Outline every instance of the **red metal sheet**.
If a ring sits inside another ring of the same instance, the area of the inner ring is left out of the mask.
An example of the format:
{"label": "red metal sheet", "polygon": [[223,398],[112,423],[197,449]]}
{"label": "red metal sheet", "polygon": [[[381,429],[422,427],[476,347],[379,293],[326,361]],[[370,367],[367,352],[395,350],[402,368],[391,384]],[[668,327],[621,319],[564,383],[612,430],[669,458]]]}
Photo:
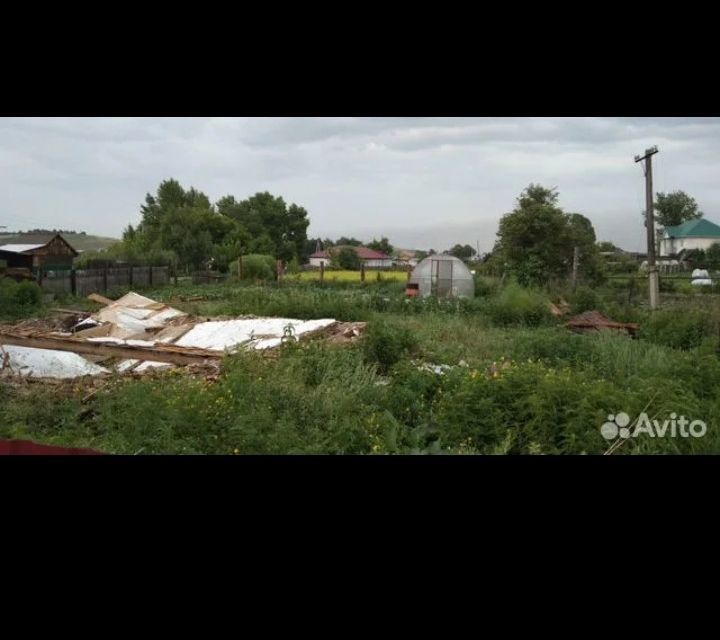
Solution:
{"label": "red metal sheet", "polygon": [[102,452],[90,449],[78,448],[71,448],[40,444],[25,440],[0,440],[0,455],[108,455]]}

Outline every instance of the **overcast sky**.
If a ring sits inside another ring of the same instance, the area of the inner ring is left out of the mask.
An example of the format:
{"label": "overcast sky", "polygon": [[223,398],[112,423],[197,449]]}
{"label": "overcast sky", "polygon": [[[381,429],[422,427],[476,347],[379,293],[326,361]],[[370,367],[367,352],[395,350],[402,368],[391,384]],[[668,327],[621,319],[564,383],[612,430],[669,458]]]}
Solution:
{"label": "overcast sky", "polygon": [[154,193],[161,180],[172,177],[207,193],[213,201],[229,193],[241,199],[264,190],[306,207],[310,216],[309,235],[335,238],[343,234],[366,240],[384,235],[396,246],[442,250],[456,243],[480,244],[481,251],[491,250],[501,215],[511,210],[519,193],[531,182],[558,187],[562,208],[589,216],[600,240],[610,240],[629,250],[643,250],[644,230],[640,214],[644,207],[643,169],[632,158],[654,144],[661,150],[655,157],[655,191],[685,190],[697,200],[706,217],[720,223],[720,118],[440,118],[0,118],[0,224],[15,229],[42,227],[83,230],[93,234],[119,237],[126,224],[140,221],[139,209],[147,192]]}

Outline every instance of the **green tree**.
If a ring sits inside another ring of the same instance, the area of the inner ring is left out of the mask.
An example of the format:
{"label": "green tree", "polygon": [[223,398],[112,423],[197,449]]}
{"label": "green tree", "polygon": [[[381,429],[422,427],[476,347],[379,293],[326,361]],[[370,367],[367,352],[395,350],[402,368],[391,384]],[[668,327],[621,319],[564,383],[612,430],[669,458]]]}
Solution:
{"label": "green tree", "polygon": [[356,250],[350,247],[344,247],[337,253],[337,263],[342,269],[355,270],[360,270],[361,262]]}
{"label": "green tree", "polygon": [[594,230],[590,221],[580,214],[566,214],[558,205],[558,194],[556,190],[532,184],[518,197],[516,209],[501,218],[496,246],[493,252],[495,259],[504,265],[525,285],[542,285],[553,279],[563,279],[568,276],[572,267],[574,247],[578,246],[581,253],[581,268],[585,275],[595,278],[601,276],[601,266],[597,259]]}
{"label": "green tree", "polygon": [[588,218],[578,213],[572,213],[567,215],[568,227],[568,240],[573,249],[577,247],[579,251],[579,274],[592,284],[597,284],[605,278],[605,264],[600,255],[593,226]]}
{"label": "green tree", "polygon": [[462,260],[468,260],[476,254],[476,250],[470,245],[463,245],[457,244],[447,251],[447,253],[456,257]]}
{"label": "green tree", "polygon": [[219,213],[234,220],[245,228],[254,240],[253,251],[260,253],[269,253],[280,259],[288,261],[295,257],[301,258],[306,250],[307,230],[309,225],[308,212],[302,207],[295,204],[287,206],[283,198],[274,196],[267,191],[238,202],[231,194],[222,198],[216,204]]}
{"label": "green tree", "polygon": [[498,233],[498,249],[504,262],[522,284],[543,284],[553,277],[560,277],[566,275],[569,265],[568,260],[568,224],[566,216],[560,208],[556,206],[558,198],[557,191],[532,184],[519,196],[516,208],[501,218]]}
{"label": "green tree", "polygon": [[389,242],[388,238],[382,237],[379,241],[374,238],[372,242],[368,243],[367,247],[373,250],[381,252],[389,256],[393,254],[393,246]]}
{"label": "green tree", "polygon": [[713,243],[709,248],[705,250],[705,257],[708,268],[715,270],[720,269],[720,243]]}
{"label": "green tree", "polygon": [[212,260],[221,268],[226,268],[250,242],[251,236],[247,229],[234,220],[217,212],[206,195],[192,187],[186,191],[175,179],[168,179],[160,184],[155,195],[147,194],[141,209],[141,220],[137,227],[130,225],[124,231],[121,246],[116,250],[118,255],[137,264],[147,263],[149,257],[166,260],[173,256],[174,263],[185,267],[200,268]]}
{"label": "green tree", "polygon": [[203,268],[213,256],[214,247],[212,234],[207,223],[206,215],[217,215],[209,211],[187,207],[172,209],[163,219],[160,233],[162,247],[171,250],[180,257],[183,264],[196,269]]}
{"label": "green tree", "polygon": [[597,247],[598,251],[608,253],[612,252],[613,253],[619,253],[622,251],[618,247],[611,242],[607,241],[601,241],[597,243]]}
{"label": "green tree", "polygon": [[354,238],[347,238],[343,236],[333,243],[327,246],[346,246],[344,245],[351,246],[362,246],[362,242]]}
{"label": "green tree", "polygon": [[694,198],[679,190],[671,193],[657,193],[654,205],[655,211],[655,219],[659,225],[663,227],[679,225],[689,220],[703,217],[703,212],[698,210],[698,205]]}

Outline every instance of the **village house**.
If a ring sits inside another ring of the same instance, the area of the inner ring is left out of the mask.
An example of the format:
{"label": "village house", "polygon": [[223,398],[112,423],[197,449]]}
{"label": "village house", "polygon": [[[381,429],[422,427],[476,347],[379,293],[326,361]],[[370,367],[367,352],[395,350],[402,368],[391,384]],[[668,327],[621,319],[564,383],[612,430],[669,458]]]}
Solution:
{"label": "village house", "polygon": [[[383,253],[361,246],[351,246],[347,246],[355,251],[366,269],[377,269],[390,268],[394,265],[391,257]],[[311,267],[329,266],[331,260],[333,255],[337,255],[346,246],[335,246],[323,251],[317,251],[309,257],[309,263]]]}
{"label": "village house", "polygon": [[60,234],[56,234],[49,239],[40,243],[14,244],[0,245],[0,252],[9,267],[14,266],[30,268],[34,271],[40,270],[47,271],[60,271],[72,269],[74,259],[79,253]]}
{"label": "village house", "polygon": [[704,218],[690,220],[676,226],[668,226],[663,229],[660,241],[659,256],[664,257],[675,256],[685,250],[700,249],[705,250],[715,243],[720,243],[720,226]]}
{"label": "village house", "polygon": [[410,267],[414,268],[419,262],[416,251],[403,249],[398,249],[395,254],[394,261],[395,266],[402,267]]}

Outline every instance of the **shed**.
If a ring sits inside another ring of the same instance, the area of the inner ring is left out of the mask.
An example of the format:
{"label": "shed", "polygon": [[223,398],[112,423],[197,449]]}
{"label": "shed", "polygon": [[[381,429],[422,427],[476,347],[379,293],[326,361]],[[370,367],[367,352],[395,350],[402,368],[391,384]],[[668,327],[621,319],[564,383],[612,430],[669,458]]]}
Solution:
{"label": "shed", "polygon": [[74,258],[79,254],[60,234],[56,234],[45,243],[31,244],[8,244],[0,246],[0,252],[17,254],[31,257],[33,270],[68,270],[72,268]]}
{"label": "shed", "polygon": [[32,256],[12,251],[4,250],[0,247],[0,269],[5,268],[14,269],[18,268],[32,270],[33,259]]}
{"label": "shed", "polygon": [[474,278],[468,268],[459,258],[449,255],[433,255],[425,258],[414,268],[408,282],[408,289],[417,293],[420,297],[435,296],[444,298],[451,297],[459,297],[470,298],[474,297],[475,291]]}

